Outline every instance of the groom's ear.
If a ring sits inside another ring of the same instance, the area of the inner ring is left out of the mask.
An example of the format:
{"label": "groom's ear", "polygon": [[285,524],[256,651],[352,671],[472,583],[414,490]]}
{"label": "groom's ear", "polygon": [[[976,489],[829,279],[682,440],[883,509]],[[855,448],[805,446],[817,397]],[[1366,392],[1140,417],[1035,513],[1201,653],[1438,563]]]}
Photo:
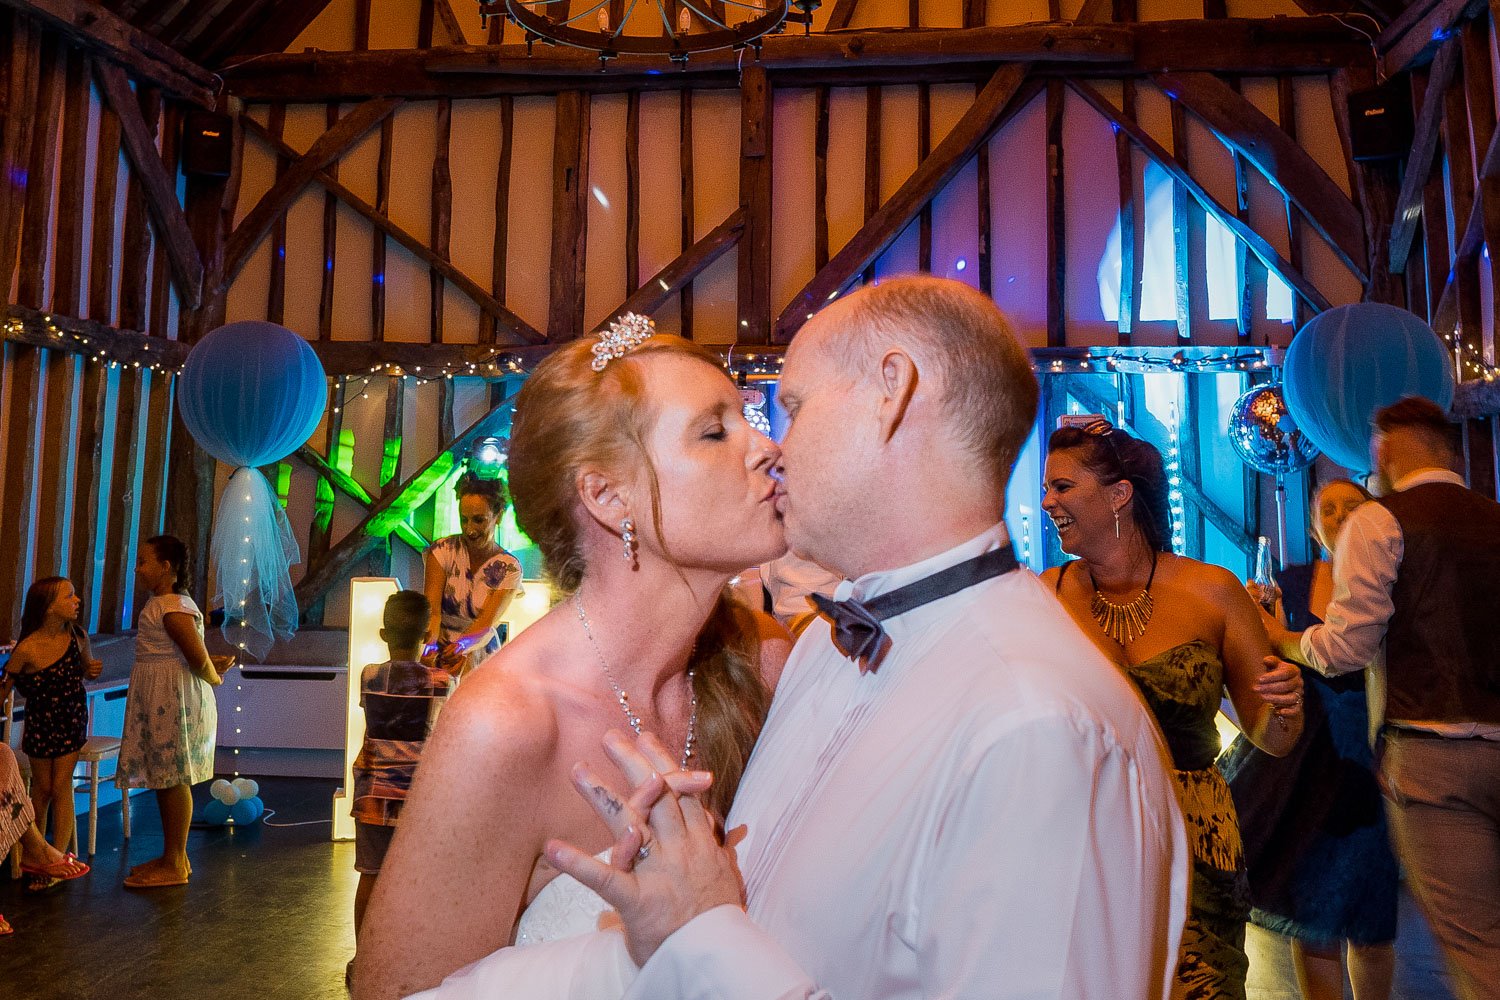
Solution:
{"label": "groom's ear", "polygon": [[590,516],[607,529],[613,531],[630,510],[628,499],[613,479],[602,472],[579,470],[576,483],[580,499]]}
{"label": "groom's ear", "polygon": [[880,439],[882,443],[890,440],[904,421],[919,381],[918,369],[913,359],[906,351],[891,347],[881,358],[877,375],[880,394],[878,413],[880,424]]}

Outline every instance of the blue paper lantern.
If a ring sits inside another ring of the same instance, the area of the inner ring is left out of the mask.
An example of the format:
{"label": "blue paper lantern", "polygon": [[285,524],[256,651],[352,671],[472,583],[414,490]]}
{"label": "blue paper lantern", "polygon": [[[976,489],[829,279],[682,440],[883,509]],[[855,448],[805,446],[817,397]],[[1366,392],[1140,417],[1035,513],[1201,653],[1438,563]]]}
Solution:
{"label": "blue paper lantern", "polygon": [[327,401],[326,377],[321,363],[307,341],[280,325],[255,320],[222,325],[192,347],[177,383],[176,402],[185,424],[197,443],[219,460],[236,467],[219,505],[211,545],[216,574],[214,599],[224,606],[224,639],[243,652],[262,659],[275,639],[288,640],[296,629],[297,609],[289,573],[290,565],[301,560],[296,538],[273,490],[256,468],[282,459],[302,445],[318,426]]}
{"label": "blue paper lantern", "polygon": [[1452,403],[1455,385],[1451,356],[1432,329],[1409,311],[1377,303],[1360,303],[1332,308],[1309,321],[1295,337],[1286,355],[1283,376],[1286,402],[1301,431],[1333,461],[1359,474],[1369,470],[1370,420],[1376,410],[1413,394],[1428,397],[1446,410]]}
{"label": "blue paper lantern", "polygon": [[216,799],[205,803],[200,815],[203,823],[213,826],[221,826],[228,822],[231,815],[231,807]]}
{"label": "blue paper lantern", "polygon": [[182,420],[198,444],[221,461],[236,467],[258,467],[277,461],[297,450],[316,429],[324,411],[327,395],[325,371],[311,346],[301,337],[280,325],[262,321],[243,321],[220,326],[194,345],[177,380],[176,401]]}

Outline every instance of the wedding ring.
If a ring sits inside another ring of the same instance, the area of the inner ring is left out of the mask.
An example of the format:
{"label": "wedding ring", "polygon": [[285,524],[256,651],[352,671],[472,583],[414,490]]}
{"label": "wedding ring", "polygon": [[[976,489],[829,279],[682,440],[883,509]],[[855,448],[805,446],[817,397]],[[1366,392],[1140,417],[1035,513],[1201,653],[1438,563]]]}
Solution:
{"label": "wedding ring", "polygon": [[647,844],[643,844],[636,853],[635,857],[637,863],[644,861],[649,857],[650,851],[650,846]]}
{"label": "wedding ring", "polygon": [[1299,692],[1296,697],[1295,704],[1297,706],[1301,706],[1303,703],[1303,695]]}

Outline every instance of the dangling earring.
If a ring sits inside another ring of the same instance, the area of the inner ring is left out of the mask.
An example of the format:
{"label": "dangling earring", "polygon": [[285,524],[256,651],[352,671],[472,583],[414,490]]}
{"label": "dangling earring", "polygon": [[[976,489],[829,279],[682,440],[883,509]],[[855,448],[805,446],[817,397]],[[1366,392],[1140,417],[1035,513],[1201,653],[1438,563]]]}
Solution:
{"label": "dangling earring", "polygon": [[623,555],[626,562],[635,565],[635,548],[636,542],[634,521],[627,515],[621,522],[620,527],[623,544]]}
{"label": "dangling earring", "polygon": [[1118,509],[1113,510],[1114,518],[1114,534],[1117,539],[1121,538],[1120,519],[1120,513]]}

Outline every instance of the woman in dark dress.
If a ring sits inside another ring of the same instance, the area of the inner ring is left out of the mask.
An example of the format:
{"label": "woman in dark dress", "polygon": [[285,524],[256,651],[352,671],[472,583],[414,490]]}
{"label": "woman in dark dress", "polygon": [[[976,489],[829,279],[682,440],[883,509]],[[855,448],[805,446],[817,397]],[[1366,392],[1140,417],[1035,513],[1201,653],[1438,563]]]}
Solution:
{"label": "woman in dark dress", "polygon": [[1171,553],[1166,474],[1157,448],[1100,420],[1083,427],[1061,428],[1049,437],[1042,505],[1056,527],[1061,548],[1077,559],[1046,570],[1042,576],[1086,635],[1135,683],[1160,727],[1171,756],[1172,773],[1193,851],[1191,895],[1172,992],[1173,1000],[1244,1000],[1248,961],[1243,948],[1247,910],[1241,840],[1229,791],[1214,761],[1220,744],[1214,720],[1226,691],[1246,734],[1270,755],[1290,752],[1301,731],[1302,686],[1298,669],[1273,657],[1260,614],[1237,579],[1225,569]]}
{"label": "woman in dark dress", "polygon": [[[1305,669],[1306,713],[1303,736],[1290,755],[1273,759],[1239,738],[1221,761],[1239,813],[1247,860],[1254,924],[1290,938],[1293,967],[1306,1000],[1342,1000],[1347,944],[1347,970],[1356,1000],[1387,1000],[1391,994],[1396,923],[1398,869],[1390,847],[1369,739],[1367,701],[1361,673],[1330,679]],[[1321,621],[1333,591],[1331,561],[1324,560],[1283,570],[1278,618],[1297,631]],[[1336,478],[1323,486],[1313,499],[1312,534],[1331,557],[1344,520],[1370,496],[1352,481]]]}

